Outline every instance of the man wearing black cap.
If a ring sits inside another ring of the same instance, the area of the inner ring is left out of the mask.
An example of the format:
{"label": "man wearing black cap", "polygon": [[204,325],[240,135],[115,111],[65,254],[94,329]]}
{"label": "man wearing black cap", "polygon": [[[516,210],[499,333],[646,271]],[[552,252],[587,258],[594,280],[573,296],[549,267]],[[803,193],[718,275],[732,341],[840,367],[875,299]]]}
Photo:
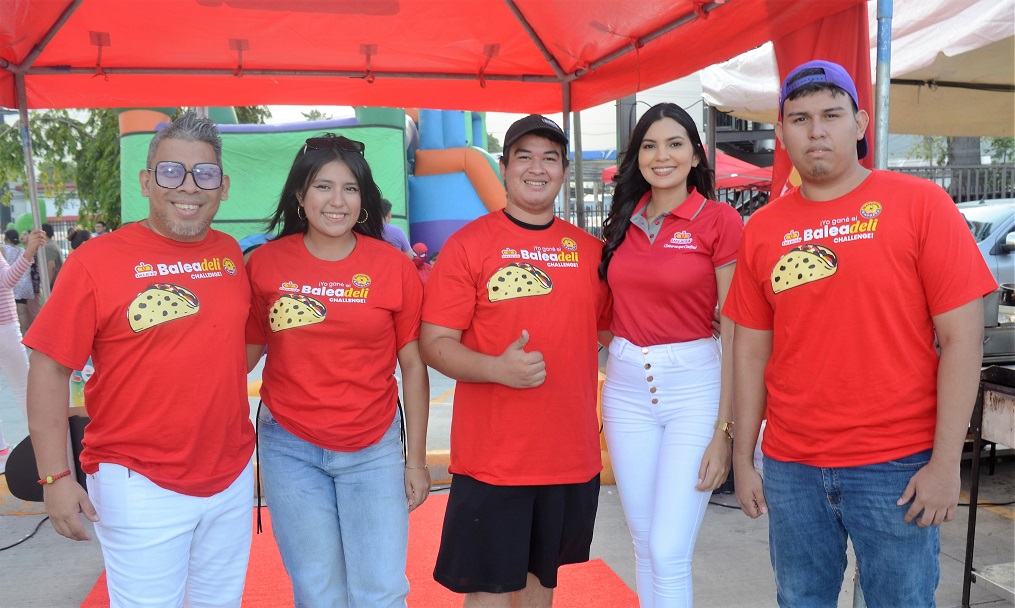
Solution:
{"label": "man wearing black cap", "polygon": [[434,576],[442,585],[465,596],[465,606],[550,606],[559,565],[588,561],[598,497],[601,457],[596,406],[597,378],[597,330],[608,330],[610,309],[608,290],[597,274],[602,243],[554,215],[554,200],[567,174],[567,137],[553,121],[537,114],[515,121],[505,135],[501,169],[507,193],[506,210],[485,215],[462,228],[446,242],[426,286],[420,342],[426,364],[457,380],[453,415],[450,471],[454,474]]}
{"label": "man wearing black cap", "polygon": [[[770,550],[780,606],[836,607],[846,563],[846,541],[851,538],[858,561],[861,588],[871,606],[932,606],[939,577],[939,525],[954,518],[959,492],[959,460],[976,393],[982,352],[982,296],[996,287],[965,223],[947,193],[928,181],[897,173],[867,170],[859,162],[869,148],[864,134],[869,118],[860,106],[853,80],[839,64],[814,60],[792,70],[783,85],[776,133],[801,176],[801,184],[755,214],[745,227],[733,283],[723,312],[736,322],[734,345],[736,439],[733,456],[737,499],[747,516],[769,515]],[[764,484],[751,463],[761,421],[766,414]]]}

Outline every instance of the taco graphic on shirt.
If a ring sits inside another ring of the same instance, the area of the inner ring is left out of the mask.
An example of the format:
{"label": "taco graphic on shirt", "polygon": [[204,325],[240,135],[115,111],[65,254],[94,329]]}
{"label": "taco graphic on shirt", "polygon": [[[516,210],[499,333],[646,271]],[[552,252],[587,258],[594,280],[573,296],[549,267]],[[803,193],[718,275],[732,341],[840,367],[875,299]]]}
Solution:
{"label": "taco graphic on shirt", "polygon": [[197,296],[191,291],[181,286],[167,283],[156,283],[148,287],[132,300],[128,308],[128,319],[131,329],[136,333],[146,330],[157,325],[197,314],[200,308]]}
{"label": "taco graphic on shirt", "polygon": [[811,282],[820,280],[834,275],[837,270],[838,263],[836,254],[830,249],[821,245],[807,243],[790,250],[780,258],[773,269],[771,277],[771,284],[774,294]]}
{"label": "taco graphic on shirt", "polygon": [[323,303],[313,298],[300,294],[284,294],[272,304],[269,316],[269,323],[272,331],[277,332],[298,327],[303,327],[322,322],[326,319],[326,308]]}
{"label": "taco graphic on shirt", "polygon": [[528,263],[513,263],[497,270],[488,281],[487,288],[490,301],[494,302],[518,298],[546,295],[552,291],[552,282],[549,276],[542,270]]}

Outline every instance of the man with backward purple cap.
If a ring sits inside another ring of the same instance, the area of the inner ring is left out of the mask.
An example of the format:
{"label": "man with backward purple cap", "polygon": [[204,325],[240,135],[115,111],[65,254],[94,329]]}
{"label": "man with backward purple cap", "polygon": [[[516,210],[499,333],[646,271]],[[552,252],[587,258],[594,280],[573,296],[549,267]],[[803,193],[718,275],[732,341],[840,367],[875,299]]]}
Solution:
{"label": "man with backward purple cap", "polygon": [[[982,297],[996,288],[965,222],[947,193],[931,182],[903,174],[867,169],[858,162],[869,151],[864,133],[870,119],[859,102],[853,80],[839,64],[812,60],[792,70],[783,84],[776,133],[801,176],[801,184],[753,215],[745,227],[733,281],[723,312],[737,323],[734,339],[734,466],[738,504],[750,518],[768,514],[770,551],[780,606],[835,607],[842,587],[847,540],[852,540],[859,567],[860,583],[869,606],[931,607],[939,577],[939,525],[954,518],[959,494],[961,450],[976,394],[982,354]],[[753,468],[753,455],[762,418],[766,417],[763,478]]]}

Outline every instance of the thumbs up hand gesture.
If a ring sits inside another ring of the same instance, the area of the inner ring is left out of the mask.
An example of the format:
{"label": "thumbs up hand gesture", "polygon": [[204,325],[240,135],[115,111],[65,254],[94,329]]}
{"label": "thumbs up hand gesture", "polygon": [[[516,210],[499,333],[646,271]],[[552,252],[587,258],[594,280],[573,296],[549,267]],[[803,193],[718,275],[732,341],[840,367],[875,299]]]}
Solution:
{"label": "thumbs up hand gesture", "polygon": [[524,350],[529,340],[529,334],[526,330],[522,330],[520,337],[509,345],[499,357],[498,363],[500,383],[513,388],[531,388],[539,386],[545,381],[546,376],[545,363],[542,355],[539,351],[528,352]]}

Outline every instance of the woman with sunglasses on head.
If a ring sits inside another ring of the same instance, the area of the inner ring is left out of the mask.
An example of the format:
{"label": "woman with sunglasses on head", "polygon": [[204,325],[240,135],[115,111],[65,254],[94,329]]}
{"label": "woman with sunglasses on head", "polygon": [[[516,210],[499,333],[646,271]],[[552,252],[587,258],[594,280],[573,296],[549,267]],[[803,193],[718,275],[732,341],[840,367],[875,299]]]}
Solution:
{"label": "woman with sunglasses on head", "polygon": [[717,305],[721,308],[731,282],[742,226],[739,214],[728,205],[714,201],[714,179],[694,121],[680,106],[666,102],[650,108],[636,125],[615,178],[616,188],[608,217],[604,223],[605,246],[599,274],[608,281],[615,301],[606,378],[602,398],[604,428],[618,489],[635,548],[638,595],[642,608],[692,606],[691,556],[711,492],[722,484],[730,468],[732,429],[732,320],[721,317],[721,347],[713,337],[712,319]]}
{"label": "woman with sunglasses on head", "polygon": [[[297,607],[368,606],[372,608],[404,607],[409,588],[405,574],[409,512],[425,501],[431,484],[424,457],[429,400],[428,375],[417,348],[422,287],[412,261],[382,240],[381,196],[364,156],[364,144],[328,133],[322,137],[308,139],[295,158],[268,229],[279,235],[253,252],[247,264],[254,298],[247,331],[249,365],[252,369],[267,345],[258,419],[259,467],[276,541],[291,581]],[[395,369],[396,359],[402,368],[407,458],[403,460]]]}

